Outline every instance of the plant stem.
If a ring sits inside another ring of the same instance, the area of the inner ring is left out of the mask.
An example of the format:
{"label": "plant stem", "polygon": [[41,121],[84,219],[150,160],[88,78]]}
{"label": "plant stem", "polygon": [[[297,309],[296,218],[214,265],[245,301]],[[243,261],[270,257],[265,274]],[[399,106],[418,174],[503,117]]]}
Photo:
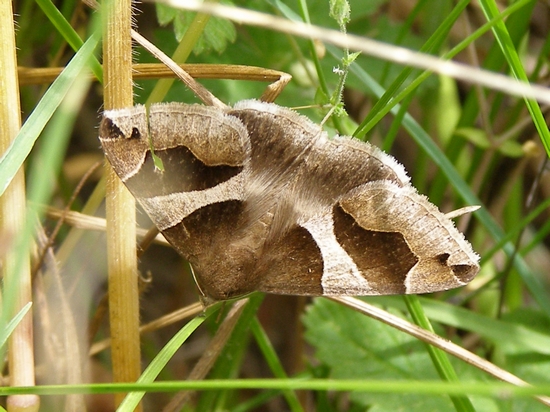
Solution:
{"label": "plant stem", "polygon": [[[114,382],[135,382],[140,375],[139,305],[136,248],[135,201],[108,164],[107,167],[107,192],[106,205],[110,326],[111,328],[113,372]],[[111,109],[133,106],[132,71],[131,13],[131,0],[110,0],[103,3],[104,21],[104,37],[103,48],[105,109]],[[117,394],[115,400],[118,405],[123,399],[125,394]]]}

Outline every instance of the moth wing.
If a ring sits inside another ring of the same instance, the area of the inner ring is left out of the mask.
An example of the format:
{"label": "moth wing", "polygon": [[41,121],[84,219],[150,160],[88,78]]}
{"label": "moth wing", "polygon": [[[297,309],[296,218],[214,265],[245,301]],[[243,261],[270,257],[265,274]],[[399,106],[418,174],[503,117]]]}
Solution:
{"label": "moth wing", "polygon": [[145,160],[145,156],[147,152],[148,128],[148,123],[146,111],[144,106],[137,106],[129,108],[109,111],[104,112],[102,120],[99,129],[99,138],[105,154],[117,175],[124,181],[138,173],[141,166]]}
{"label": "moth wing", "polygon": [[257,268],[262,281],[257,286],[258,290],[271,293],[301,295],[340,295],[361,296],[405,293],[405,275],[419,262],[399,233],[385,233],[363,229],[357,225],[353,217],[343,211],[338,205],[297,225],[267,246],[260,256],[260,263]]}
{"label": "moth wing", "polygon": [[243,166],[245,161],[249,157],[250,145],[248,134],[242,122],[218,108],[199,105],[191,105],[175,103],[164,103],[151,106],[149,113],[151,137],[155,150],[164,150],[172,148],[185,147],[191,152],[193,156],[209,167],[218,166]]}
{"label": "moth wing", "polygon": [[[161,231],[178,224],[184,218],[195,211],[214,202],[241,200],[243,195],[243,171],[249,159],[250,144],[246,129],[239,120],[216,108],[172,103],[152,105],[147,113],[144,106],[105,112],[100,128],[100,140],[107,156],[114,169]],[[162,160],[164,172],[155,167],[151,151],[151,144],[156,156]]]}
{"label": "moth wing", "polygon": [[291,295],[320,296],[324,293],[321,285],[324,263],[319,246],[308,230],[295,224],[282,236],[267,244],[259,257],[256,272],[259,280],[256,286],[257,290],[268,293]]}
{"label": "moth wing", "polygon": [[[388,280],[400,273],[407,273],[417,262],[400,234],[383,234],[358,228],[352,217],[337,207],[329,208],[306,220],[300,221],[292,228],[266,246],[260,258],[257,270],[261,281],[257,286],[258,290],[271,293],[299,295],[344,295],[357,296],[405,293],[404,283],[402,277],[396,285],[388,285]],[[358,256],[349,252],[357,252]]]}
{"label": "moth wing", "polygon": [[[274,293],[300,295],[374,295],[404,293],[426,293],[465,285],[479,270],[478,257],[450,220],[411,186],[402,166],[374,147],[345,138],[328,139],[319,127],[291,111],[271,104],[247,101],[228,112],[212,107],[176,104],[153,105],[148,112],[142,107],[106,112],[100,127],[100,139],[105,152],[114,169],[172,245],[194,265],[199,285],[205,294],[217,300],[245,294],[255,290]],[[153,164],[150,144],[164,163],[165,171],[160,173]]]}
{"label": "moth wing", "polygon": [[[333,207],[299,224],[301,237],[286,235],[278,241],[279,247],[272,252],[277,254],[266,267],[264,284],[259,287],[261,291],[286,294],[331,295],[352,295],[356,296],[375,295],[429,293],[453,288],[465,285],[477,274],[479,258],[451,221],[410,185],[400,186],[388,181],[377,181],[364,184],[346,193]],[[298,259],[302,252],[296,245],[301,238],[303,248],[309,247],[309,260]],[[321,288],[317,290],[307,288],[309,278],[312,284],[320,284]],[[277,256],[283,256],[284,264],[277,263]]]}
{"label": "moth wing", "polygon": [[[355,263],[375,294],[413,293],[427,293],[449,289],[465,285],[479,272],[479,258],[452,222],[431,203],[411,186],[399,186],[387,181],[368,182],[352,190],[341,198],[333,211],[335,237]],[[336,294],[337,290],[330,291]]]}

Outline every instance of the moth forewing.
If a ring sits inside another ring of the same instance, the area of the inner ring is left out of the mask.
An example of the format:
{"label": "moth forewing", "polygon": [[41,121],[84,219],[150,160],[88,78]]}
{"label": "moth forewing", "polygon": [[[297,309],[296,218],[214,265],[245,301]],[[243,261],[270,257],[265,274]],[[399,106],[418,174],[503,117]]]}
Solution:
{"label": "moth forewing", "polygon": [[[478,256],[454,225],[443,213],[424,196],[419,194],[414,187],[408,185],[400,187],[386,180],[367,183],[355,189],[342,198],[339,203],[342,208],[354,218],[356,223],[364,230],[376,233],[400,234],[407,247],[393,253],[396,262],[404,261],[406,253],[414,255],[416,262],[408,271],[401,273],[406,293],[426,293],[462,286],[469,282],[479,271]],[[393,276],[398,277],[400,271],[396,268],[391,270]]]}
{"label": "moth forewing", "polygon": [[112,110],[104,112],[102,121],[99,130],[99,136],[103,150],[118,176],[125,182],[131,177],[137,174],[141,168],[148,150],[147,144],[149,137],[147,113],[144,106],[134,106],[136,107],[126,109]]}

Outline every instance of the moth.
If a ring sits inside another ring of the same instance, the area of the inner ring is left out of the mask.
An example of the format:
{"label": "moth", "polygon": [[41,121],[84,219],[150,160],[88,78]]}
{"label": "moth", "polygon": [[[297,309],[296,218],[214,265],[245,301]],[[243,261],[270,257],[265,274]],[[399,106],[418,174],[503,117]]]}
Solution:
{"label": "moth", "polygon": [[[248,294],[254,291],[296,295],[373,295],[429,293],[466,285],[477,274],[479,257],[448,217],[412,186],[404,169],[394,158],[371,145],[349,137],[329,137],[319,126],[288,108],[255,100],[246,100],[225,108],[173,103],[152,105],[148,110],[143,106],[104,112],[99,137],[106,156],[115,171],[172,246],[191,264],[200,292],[209,300],[223,300]],[[155,170],[149,144],[164,163],[165,171]]]}

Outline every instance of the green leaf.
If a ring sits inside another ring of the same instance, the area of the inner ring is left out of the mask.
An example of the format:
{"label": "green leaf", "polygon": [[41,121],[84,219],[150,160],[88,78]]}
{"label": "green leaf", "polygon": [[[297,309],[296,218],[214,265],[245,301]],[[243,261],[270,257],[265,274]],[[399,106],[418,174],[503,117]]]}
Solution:
{"label": "green leaf", "polygon": [[314,98],[314,103],[320,106],[323,106],[329,103],[329,98],[324,92],[321,88],[317,88],[316,91]]}
{"label": "green leaf", "polygon": [[[412,337],[379,322],[324,299],[316,299],[308,309],[304,319],[307,341],[315,347],[317,358],[331,368],[331,378],[343,379],[420,380],[437,379],[437,374],[422,343]],[[452,404],[449,398],[438,396],[422,396],[411,394],[397,393],[393,395],[384,394],[380,395],[355,392],[349,395],[353,401],[369,407],[369,411],[379,411],[402,410],[403,405],[407,405],[407,411],[452,410]]]}
{"label": "green leaf", "polygon": [[472,143],[476,146],[482,149],[487,149],[491,147],[491,144],[485,132],[478,128],[466,127],[456,129],[455,134],[456,135],[467,140]]}
{"label": "green leaf", "polygon": [[347,56],[344,56],[342,59],[342,63],[346,66],[350,66],[361,54],[361,52],[353,52],[355,53],[351,53]]}
{"label": "green leaf", "polygon": [[499,146],[498,151],[505,156],[515,158],[523,157],[525,153],[522,144],[516,141],[512,140],[506,140]]}
{"label": "green leaf", "polygon": [[208,22],[203,33],[196,46],[195,45],[194,54],[199,54],[206,51],[210,51],[212,49],[219,53],[224,51],[228,42],[233,43],[236,39],[236,31],[233,23],[227,20],[214,17],[212,17]]}
{"label": "green leaf", "polygon": [[[228,43],[233,43],[236,39],[236,32],[234,24],[227,20],[215,17],[209,17],[204,30],[192,51],[197,55],[207,52],[214,51],[220,53],[224,51]],[[181,41],[188,29],[196,14],[196,13],[182,10],[178,10],[165,5],[157,4],[157,18],[160,24],[164,26],[173,23],[174,34],[177,40]]]}
{"label": "green leaf", "polygon": [[156,6],[157,20],[161,26],[165,26],[172,22],[178,13],[178,10],[164,4],[160,3],[156,3],[155,6]]}

